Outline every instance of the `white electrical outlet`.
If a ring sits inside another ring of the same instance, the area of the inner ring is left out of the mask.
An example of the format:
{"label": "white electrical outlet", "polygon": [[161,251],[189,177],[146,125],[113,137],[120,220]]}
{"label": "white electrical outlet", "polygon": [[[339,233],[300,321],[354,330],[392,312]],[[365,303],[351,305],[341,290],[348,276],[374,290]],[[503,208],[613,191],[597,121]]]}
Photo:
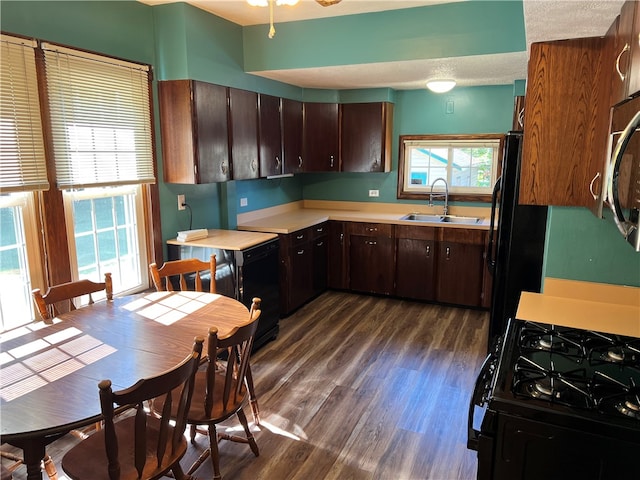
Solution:
{"label": "white electrical outlet", "polygon": [[185,200],[185,196],[184,194],[180,194],[178,195],[177,196],[178,206],[178,210],[185,210],[186,207],[184,206],[186,205]]}
{"label": "white electrical outlet", "polygon": [[379,197],[379,190],[369,190],[369,197]]}
{"label": "white electrical outlet", "polygon": [[246,197],[242,197],[241,199],[240,197],[240,205],[241,207],[245,207],[248,206],[248,199]]}

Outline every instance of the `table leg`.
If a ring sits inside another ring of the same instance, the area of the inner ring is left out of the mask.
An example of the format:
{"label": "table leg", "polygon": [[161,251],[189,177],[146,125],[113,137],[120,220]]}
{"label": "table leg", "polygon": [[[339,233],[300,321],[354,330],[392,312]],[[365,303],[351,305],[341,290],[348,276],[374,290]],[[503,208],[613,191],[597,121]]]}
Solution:
{"label": "table leg", "polygon": [[260,424],[260,420],[259,409],[257,399],[255,395],[254,387],[250,365],[247,366],[246,378],[247,388],[249,393],[250,405],[254,419],[255,424],[259,426]]}
{"label": "table leg", "polygon": [[26,442],[23,446],[24,462],[27,468],[27,480],[42,480],[43,476],[41,466],[41,462],[45,455],[45,444],[34,439],[32,442]]}

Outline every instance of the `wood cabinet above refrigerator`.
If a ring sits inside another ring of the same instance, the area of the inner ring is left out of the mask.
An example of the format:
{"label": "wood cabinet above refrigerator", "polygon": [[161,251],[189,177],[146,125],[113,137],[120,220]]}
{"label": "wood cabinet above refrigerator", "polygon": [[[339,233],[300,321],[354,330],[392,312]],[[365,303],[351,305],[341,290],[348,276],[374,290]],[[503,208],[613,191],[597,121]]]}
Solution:
{"label": "wood cabinet above refrigerator", "polygon": [[227,114],[227,87],[191,80],[158,81],[164,181],[170,183],[194,184],[220,182],[230,180]]}
{"label": "wood cabinet above refrigerator", "polygon": [[611,43],[604,37],[590,37],[567,40],[535,43],[531,45],[527,82],[526,107],[519,202],[523,204],[544,205],[583,206],[593,208],[600,200],[607,154],[608,129],[610,110],[610,70],[606,67],[612,54]]}

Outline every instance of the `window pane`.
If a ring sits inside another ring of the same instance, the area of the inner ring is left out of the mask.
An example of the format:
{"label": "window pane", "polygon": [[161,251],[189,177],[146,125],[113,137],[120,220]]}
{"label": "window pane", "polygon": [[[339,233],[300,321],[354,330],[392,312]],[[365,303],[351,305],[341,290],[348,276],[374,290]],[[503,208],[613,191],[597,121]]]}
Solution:
{"label": "window pane", "polygon": [[[477,194],[490,195],[496,179],[496,164],[498,157],[501,136],[487,137],[460,136],[455,138],[444,136],[427,136],[423,139],[418,136],[401,137],[402,156],[405,168],[405,174],[399,178],[399,198],[404,198],[403,193],[427,195],[431,194],[431,187],[438,178],[446,180],[450,194]],[[442,192],[445,183],[438,182],[433,191]]]}
{"label": "window pane", "polygon": [[[136,203],[141,187],[130,187],[122,189],[104,189],[100,188],[64,193],[73,198],[73,213],[80,212],[87,218],[95,218],[95,224],[85,222],[81,225],[81,229],[91,226],[86,232],[77,229],[74,233],[79,278],[88,278],[95,281],[103,281],[105,273],[110,272],[112,276],[115,293],[138,288],[144,285],[141,265],[146,264],[141,257],[141,239],[138,232]],[[74,225],[78,226],[78,222],[74,220]]]}
{"label": "window pane", "polygon": [[0,208],[0,329],[5,330],[31,322],[34,316],[31,294],[32,286],[28,268],[22,208],[21,206],[9,206]]}

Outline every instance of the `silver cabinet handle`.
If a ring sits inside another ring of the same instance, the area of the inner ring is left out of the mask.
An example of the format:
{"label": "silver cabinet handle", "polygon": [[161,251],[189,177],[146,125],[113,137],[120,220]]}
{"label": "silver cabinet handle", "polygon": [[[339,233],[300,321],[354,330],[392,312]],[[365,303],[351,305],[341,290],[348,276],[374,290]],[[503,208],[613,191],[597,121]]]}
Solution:
{"label": "silver cabinet handle", "polygon": [[450,247],[446,247],[446,259],[449,260],[450,258],[450,254],[451,252]]}
{"label": "silver cabinet handle", "polygon": [[296,238],[298,240],[300,240],[304,238],[304,234],[299,234],[301,235],[297,235]]}
{"label": "silver cabinet handle", "polygon": [[221,171],[223,174],[227,174],[227,167],[226,163],[223,162],[221,165]]}
{"label": "silver cabinet handle", "polygon": [[302,168],[303,164],[303,160],[301,156],[298,156],[299,163],[298,167],[301,168]]}
{"label": "silver cabinet handle", "polygon": [[616,70],[622,82],[623,81],[624,83],[626,76],[626,72],[624,75],[620,70],[620,65],[619,65],[621,57],[624,53],[629,51],[630,49],[630,45],[626,43],[624,47],[618,55],[616,59]]}
{"label": "silver cabinet handle", "polygon": [[330,155],[330,167],[333,168],[334,164],[334,156],[332,155]]}
{"label": "silver cabinet handle", "polygon": [[429,257],[430,255],[430,245],[427,245],[426,248],[426,256]]}
{"label": "silver cabinet handle", "polygon": [[377,245],[377,241],[368,241],[367,243],[368,245],[373,246]]}
{"label": "silver cabinet handle", "polygon": [[589,190],[594,200],[596,200],[598,199],[598,195],[594,193],[593,188],[595,182],[600,176],[600,172],[597,172],[593,179],[591,181],[589,186]]}
{"label": "silver cabinet handle", "polygon": [[315,245],[318,247],[319,247],[323,246],[324,242],[322,241],[319,242]]}
{"label": "silver cabinet handle", "polygon": [[281,161],[278,156],[275,157],[276,165],[276,170],[278,170],[279,172],[281,165]]}
{"label": "silver cabinet handle", "polygon": [[303,249],[298,251],[297,252],[298,255],[303,255],[305,250]]}

